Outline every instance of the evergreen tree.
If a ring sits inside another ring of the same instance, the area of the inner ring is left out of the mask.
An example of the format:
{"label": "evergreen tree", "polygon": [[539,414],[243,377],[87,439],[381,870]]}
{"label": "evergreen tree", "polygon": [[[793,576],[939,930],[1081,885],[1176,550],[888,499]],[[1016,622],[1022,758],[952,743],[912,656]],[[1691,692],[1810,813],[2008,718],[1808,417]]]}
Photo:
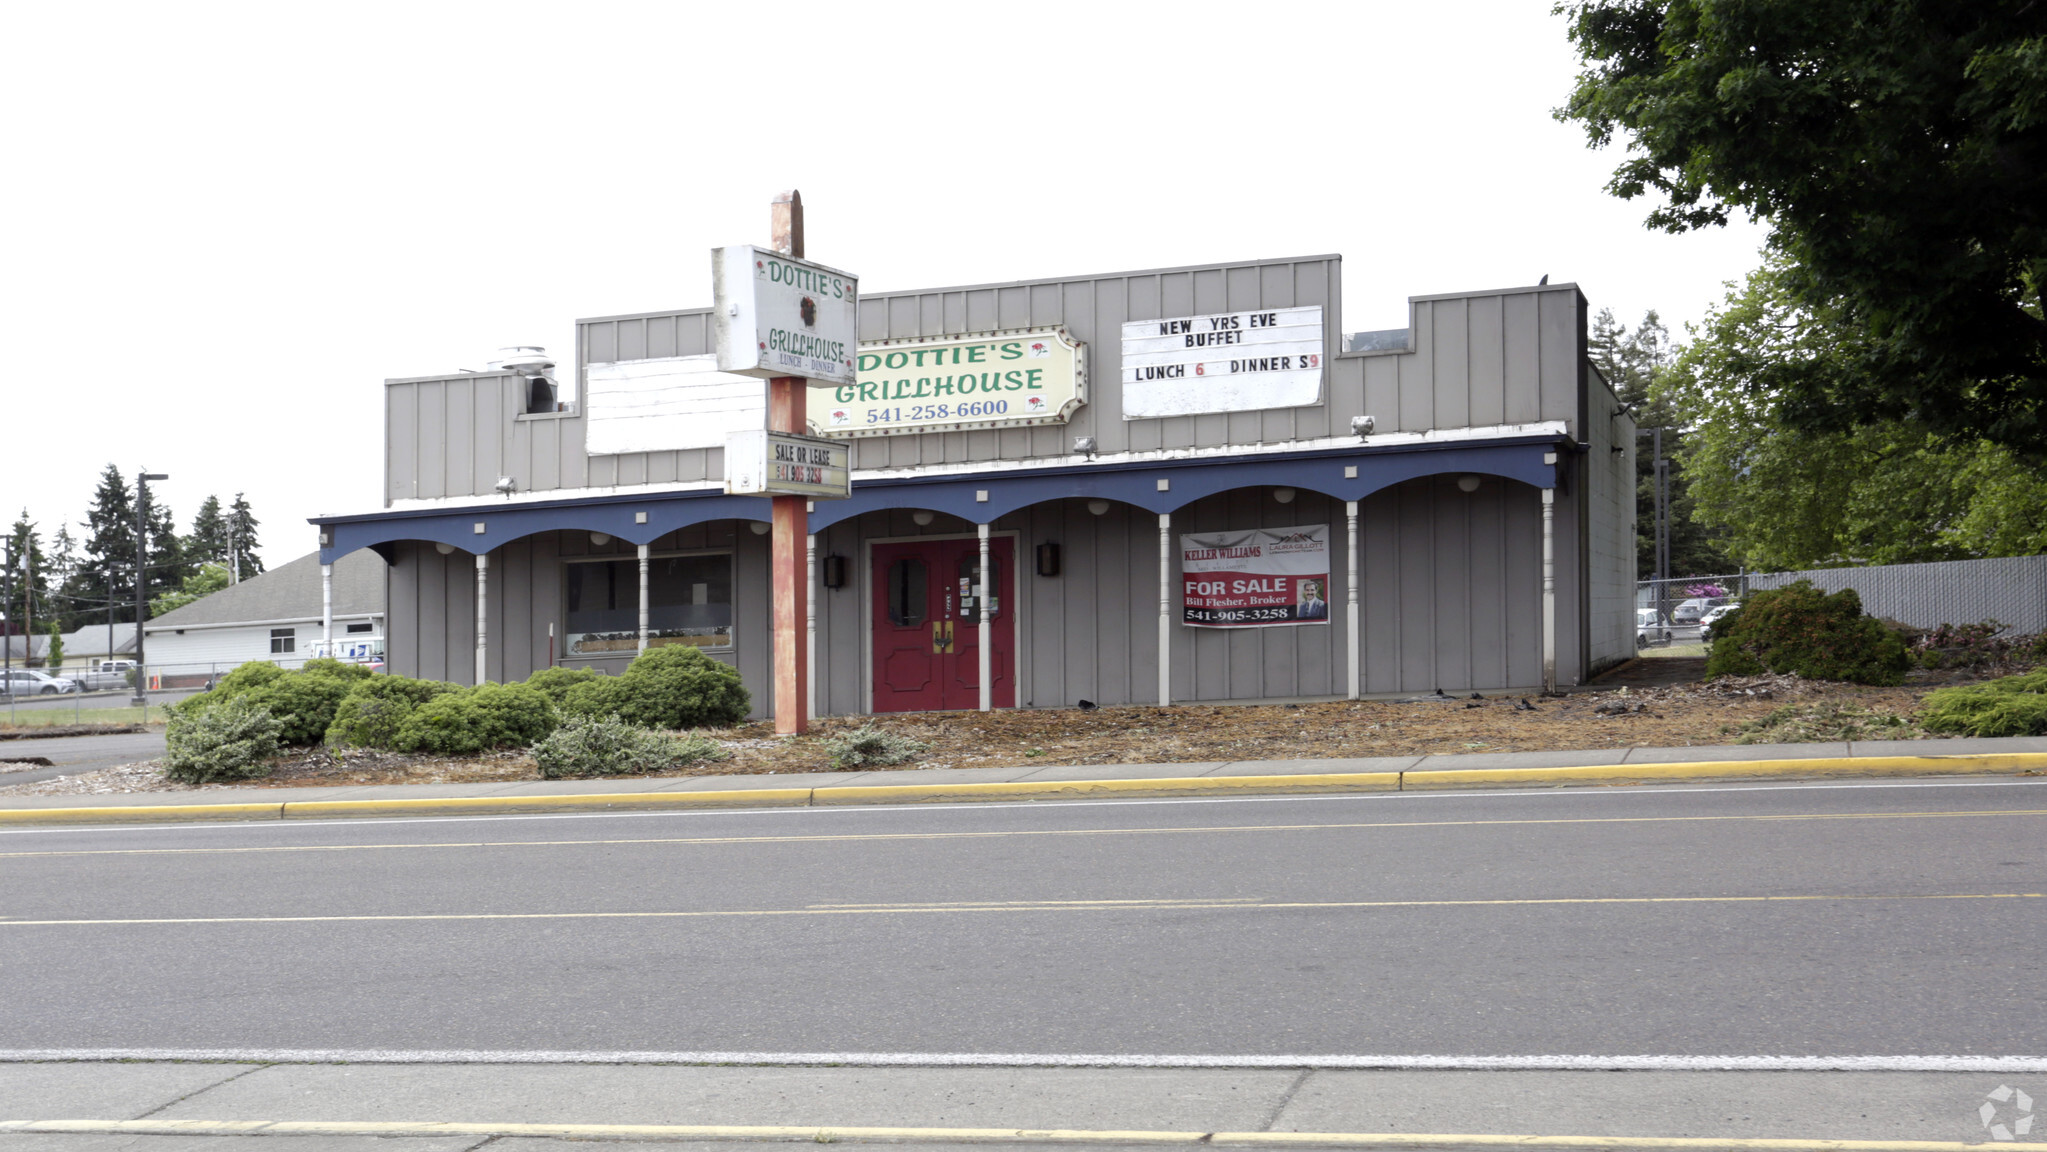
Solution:
{"label": "evergreen tree", "polygon": [[48,563],[40,544],[40,536],[25,509],[9,531],[0,561],[8,573],[4,586],[7,593],[4,604],[0,604],[7,618],[7,635],[27,635],[35,628],[36,619],[52,615]]}
{"label": "evergreen tree", "polygon": [[193,521],[191,533],[186,537],[185,550],[187,560],[196,565],[211,563],[226,564],[229,556],[228,525],[217,496],[209,495],[202,504]]}
{"label": "evergreen tree", "polygon": [[1673,365],[1679,351],[1657,313],[1651,309],[1633,331],[1615,319],[1610,309],[1602,309],[1595,318],[1589,340],[1589,356],[1631,411],[1642,435],[1637,438],[1636,479],[1638,580],[1655,576],[1656,511],[1654,429],[1663,428],[1662,447],[1669,466],[1670,576],[1725,574],[1736,567],[1721,543],[1722,533],[1709,528],[1694,515],[1694,501],[1680,463],[1686,456],[1686,432],[1668,397],[1656,386]]}
{"label": "evergreen tree", "polygon": [[136,552],[133,492],[116,466],[110,463],[104,470],[86,517],[87,536],[82,559],[66,585],[67,630],[107,621],[107,601],[114,601],[112,618],[116,623],[134,621],[134,572]]}
{"label": "evergreen tree", "polygon": [[52,587],[61,587],[71,576],[78,563],[78,543],[70,533],[68,524],[61,524],[53,538],[48,552],[49,580]]}
{"label": "evergreen tree", "polygon": [[227,521],[229,534],[232,544],[230,552],[230,567],[236,570],[237,579],[245,580],[264,571],[258,551],[260,546],[257,531],[260,523],[253,515],[243,493],[238,492],[231,506]]}
{"label": "evergreen tree", "polygon": [[177,593],[197,567],[188,561],[185,549],[185,540],[178,534],[171,509],[153,491],[144,490],[148,501],[146,506],[148,567],[146,593],[151,600],[163,595]]}

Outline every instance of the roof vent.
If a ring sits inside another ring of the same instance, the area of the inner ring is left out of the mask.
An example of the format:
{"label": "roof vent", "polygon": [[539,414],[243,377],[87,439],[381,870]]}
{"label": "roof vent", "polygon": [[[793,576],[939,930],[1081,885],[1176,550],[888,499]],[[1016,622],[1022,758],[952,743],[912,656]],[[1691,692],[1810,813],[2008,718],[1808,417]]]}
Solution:
{"label": "roof vent", "polygon": [[540,346],[514,346],[500,349],[498,358],[490,362],[489,367],[494,371],[513,373],[526,376],[546,375],[555,368],[555,360]]}

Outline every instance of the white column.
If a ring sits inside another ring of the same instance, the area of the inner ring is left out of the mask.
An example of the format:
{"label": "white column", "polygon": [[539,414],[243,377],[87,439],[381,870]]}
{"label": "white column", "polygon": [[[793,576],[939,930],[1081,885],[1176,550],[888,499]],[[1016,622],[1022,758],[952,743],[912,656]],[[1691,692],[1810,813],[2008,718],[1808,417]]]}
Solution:
{"label": "white column", "polygon": [[1171,515],[1162,512],[1159,516],[1159,558],[1158,687],[1159,707],[1169,706],[1171,697],[1171,666],[1170,659],[1172,631],[1170,607],[1171,599]]}
{"label": "white column", "polygon": [[333,565],[324,562],[321,566],[322,605],[322,639],[325,643],[326,653],[330,658],[335,654],[332,649],[333,631]]}
{"label": "white column", "polygon": [[1554,488],[1542,489],[1542,662],[1543,691],[1551,694],[1556,688],[1556,615],[1554,537]]}
{"label": "white column", "polygon": [[1358,526],[1358,501],[1347,501],[1346,508],[1348,531],[1348,567],[1347,594],[1348,698],[1355,701],[1361,697],[1362,667],[1360,601],[1360,546]]}
{"label": "white column", "polygon": [[807,617],[807,654],[806,717],[814,720],[817,715],[817,696],[818,669],[816,648],[817,626],[817,605],[819,594],[817,555],[817,540],[815,534],[807,535],[807,576],[810,591],[806,599]]}
{"label": "white column", "polygon": [[637,547],[638,569],[638,652],[643,653],[648,649],[650,625],[650,545],[640,543]]}
{"label": "white column", "polygon": [[487,681],[487,634],[488,554],[480,553],[475,556],[476,578],[476,618],[475,683],[479,685]]}
{"label": "white column", "polygon": [[976,601],[979,611],[978,633],[979,657],[979,711],[992,711],[992,624],[989,611],[990,580],[990,524],[978,524],[979,554],[978,585],[975,590]]}

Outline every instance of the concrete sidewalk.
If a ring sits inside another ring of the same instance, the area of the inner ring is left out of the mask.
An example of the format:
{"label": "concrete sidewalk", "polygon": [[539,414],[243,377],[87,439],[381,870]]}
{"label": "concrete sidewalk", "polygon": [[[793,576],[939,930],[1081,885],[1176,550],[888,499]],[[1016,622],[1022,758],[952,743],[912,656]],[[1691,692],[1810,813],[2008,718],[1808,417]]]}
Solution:
{"label": "concrete sidewalk", "polygon": [[1331,759],[903,770],[447,784],[271,788],[214,788],[169,792],[47,796],[0,796],[0,823],[142,819],[263,819],[478,812],[760,806],[1184,795],[1234,795],[1518,786],[1603,786],[1694,780],[2036,773],[2047,769],[2047,737],[1854,743],[1644,748]]}
{"label": "concrete sidewalk", "polygon": [[[466,1124],[503,1128],[514,1125],[664,1125],[798,1128],[781,1139],[815,1139],[818,1130],[856,1128],[925,1129],[927,1134],[893,1137],[923,1145],[1003,1143],[990,1130],[1006,1130],[1025,1143],[1147,1144],[1144,1133],[1242,1134],[1216,1143],[1258,1143],[1257,1134],[1303,1133],[1975,1142],[1991,1139],[1978,1110],[2004,1084],[2047,1097],[2047,1081],[2038,1073],[1715,1071],[1368,1071],[1133,1068],[893,1068],[547,1064],[543,1065],[139,1063],[0,1063],[0,1121],[142,1121],[159,1133],[185,1124],[184,1135],[0,1133],[0,1152],[82,1152],[114,1147],[177,1148],[234,1137],[225,1122],[326,1122],[338,1124]],[[386,1136],[338,1131],[319,1136],[270,1135],[268,1142],[288,1148],[453,1152],[474,1147],[492,1134]],[[747,1138],[744,1132],[667,1134],[705,1148]],[[662,1133],[591,1133],[583,1138],[661,1140]],[[933,1129],[980,1129],[974,1140],[949,1139]],[[836,1132],[828,1142],[873,1142],[861,1133]],[[1073,1138],[1045,1140],[1048,1129],[1069,1132]]]}

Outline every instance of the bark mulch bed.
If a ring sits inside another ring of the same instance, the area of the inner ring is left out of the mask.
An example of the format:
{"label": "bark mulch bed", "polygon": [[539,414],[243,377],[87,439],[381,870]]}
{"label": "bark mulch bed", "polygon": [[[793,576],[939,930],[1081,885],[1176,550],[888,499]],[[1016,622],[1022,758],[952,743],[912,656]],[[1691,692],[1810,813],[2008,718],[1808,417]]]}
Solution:
{"label": "bark mulch bed", "polygon": [[[1697,682],[1698,669],[1634,668],[1624,664],[1591,688],[1558,698],[1426,696],[1392,700],[1284,705],[1129,707],[914,714],[875,718],[873,724],[928,744],[927,752],[901,768],[979,767],[1237,761],[1764,743],[1919,738],[1927,736],[1910,719],[1924,693],[1955,676],[1921,677],[1897,688],[1873,688],[1776,676]],[[518,751],[468,760],[317,748],[282,758],[268,778],[230,785],[241,788],[517,781],[539,779],[533,760]],[[719,733],[732,758],[668,775],[801,773],[834,771],[825,739],[860,727],[867,718],[819,720],[808,738],[777,739],[769,723],[756,723]],[[87,794],[188,788],[165,780],[153,765],[136,765],[8,787],[5,794]],[[1680,663],[1667,659],[1630,665]]]}

